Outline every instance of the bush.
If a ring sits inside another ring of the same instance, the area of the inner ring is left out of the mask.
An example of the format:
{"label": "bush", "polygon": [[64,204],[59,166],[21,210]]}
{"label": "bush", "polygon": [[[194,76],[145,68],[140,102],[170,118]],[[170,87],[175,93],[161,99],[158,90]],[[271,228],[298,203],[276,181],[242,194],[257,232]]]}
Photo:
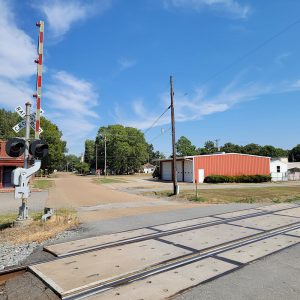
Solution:
{"label": "bush", "polygon": [[239,183],[256,183],[267,182],[271,181],[271,176],[269,175],[260,175],[256,174],[258,175],[246,175],[234,176],[216,175],[212,175],[205,177],[204,182],[207,183],[234,183],[232,182]]}

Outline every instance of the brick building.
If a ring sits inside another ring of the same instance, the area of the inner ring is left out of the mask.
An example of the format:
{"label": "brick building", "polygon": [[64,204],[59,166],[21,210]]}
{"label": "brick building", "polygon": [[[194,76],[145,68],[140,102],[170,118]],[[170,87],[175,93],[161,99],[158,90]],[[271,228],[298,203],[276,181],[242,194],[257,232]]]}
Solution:
{"label": "brick building", "polygon": [[0,140],[0,189],[4,188],[8,188],[12,186],[11,183],[11,174],[13,170],[17,167],[23,167],[24,165],[24,156],[21,156],[17,158],[13,158],[8,156],[5,151],[6,141],[2,140]]}

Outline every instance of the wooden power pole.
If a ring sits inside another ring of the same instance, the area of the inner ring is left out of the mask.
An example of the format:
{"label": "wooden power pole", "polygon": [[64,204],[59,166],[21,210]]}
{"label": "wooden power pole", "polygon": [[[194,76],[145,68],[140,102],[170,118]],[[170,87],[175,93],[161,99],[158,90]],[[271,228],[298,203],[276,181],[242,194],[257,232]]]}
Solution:
{"label": "wooden power pole", "polygon": [[177,172],[176,153],[176,147],[175,128],[175,123],[174,104],[174,97],[173,82],[173,78],[174,77],[170,76],[170,86],[171,106],[171,114],[172,134],[172,150],[173,156],[172,171],[173,187],[173,191],[174,195],[177,195],[179,192],[177,181]]}

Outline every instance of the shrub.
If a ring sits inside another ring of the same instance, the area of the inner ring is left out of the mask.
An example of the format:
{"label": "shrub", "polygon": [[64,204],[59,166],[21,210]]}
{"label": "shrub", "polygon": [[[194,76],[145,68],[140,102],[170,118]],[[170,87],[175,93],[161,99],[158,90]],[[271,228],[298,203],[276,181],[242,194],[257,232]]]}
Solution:
{"label": "shrub", "polygon": [[204,182],[207,183],[234,183],[232,182],[239,183],[256,183],[267,182],[271,181],[271,176],[269,175],[262,175],[256,174],[258,175],[246,175],[234,176],[216,175],[212,175],[205,177]]}
{"label": "shrub", "polygon": [[153,179],[154,178],[156,178],[160,179],[161,177],[160,170],[161,169],[157,166],[152,174]]}

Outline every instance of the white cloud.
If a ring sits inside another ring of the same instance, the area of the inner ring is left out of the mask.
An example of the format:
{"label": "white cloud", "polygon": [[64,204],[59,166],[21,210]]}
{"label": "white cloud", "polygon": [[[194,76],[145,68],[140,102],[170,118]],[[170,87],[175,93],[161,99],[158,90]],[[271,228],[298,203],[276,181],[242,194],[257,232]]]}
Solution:
{"label": "white cloud", "polygon": [[123,71],[132,67],[137,64],[136,60],[125,58],[123,58],[118,61],[120,67],[120,71]]}
{"label": "white cloud", "polygon": [[193,10],[197,12],[200,12],[205,9],[211,9],[215,11],[227,14],[234,18],[242,19],[246,19],[249,15],[251,13],[251,9],[249,5],[244,5],[240,4],[238,0],[164,0],[164,5],[168,8],[172,7],[180,9],[186,9]]}
{"label": "white cloud", "polygon": [[[222,89],[216,95],[209,95],[209,90],[205,87],[198,88],[190,95],[182,93],[177,91],[175,95],[175,112],[176,122],[183,122],[200,120],[205,116],[226,111],[232,108],[236,105],[242,102],[254,100],[262,96],[272,94],[276,94],[296,91],[300,91],[300,80],[282,82],[274,84],[263,84],[252,82],[246,84],[242,84],[239,79],[235,79]],[[146,106],[142,100],[135,100],[132,104],[132,113],[130,118],[124,119],[124,115],[116,115],[115,116],[117,122],[121,122],[129,126],[145,129],[152,125],[158,116],[168,105],[170,98],[168,91],[160,96],[160,102],[165,104],[165,108],[161,108],[161,112],[154,112]],[[170,123],[170,113],[166,113],[155,126],[165,125]],[[236,77],[240,79],[240,75]]]}
{"label": "white cloud", "polygon": [[291,56],[291,52],[285,52],[279,55],[275,58],[275,64],[276,64],[281,67],[283,67],[287,59],[287,58]]}
{"label": "white cloud", "polygon": [[64,34],[68,32],[73,24],[80,21],[90,18],[95,15],[101,13],[110,8],[111,4],[111,0],[92,1],[74,0],[66,0],[62,1],[58,0],[54,0],[52,1],[42,1],[41,5],[40,3],[35,6],[45,15],[52,34],[54,38],[61,38]]}
{"label": "white cloud", "polygon": [[95,110],[95,109],[98,104],[98,94],[91,83],[85,80],[76,78],[76,77],[64,71],[60,71],[51,75],[51,83],[45,87],[44,97],[46,100],[49,108],[51,108],[51,113],[46,115],[49,117],[59,126],[63,133],[63,137],[67,142],[67,146],[71,151],[79,154],[82,149],[85,140],[96,127],[94,124],[94,120],[98,119],[99,117]]}
{"label": "white cloud", "polygon": [[27,101],[32,99],[32,97],[34,86],[31,87],[28,82],[36,72],[36,66],[33,60],[37,57],[36,50],[36,46],[30,37],[23,31],[16,26],[15,17],[12,12],[13,9],[8,1],[0,1],[0,104],[4,107],[10,109]]}

